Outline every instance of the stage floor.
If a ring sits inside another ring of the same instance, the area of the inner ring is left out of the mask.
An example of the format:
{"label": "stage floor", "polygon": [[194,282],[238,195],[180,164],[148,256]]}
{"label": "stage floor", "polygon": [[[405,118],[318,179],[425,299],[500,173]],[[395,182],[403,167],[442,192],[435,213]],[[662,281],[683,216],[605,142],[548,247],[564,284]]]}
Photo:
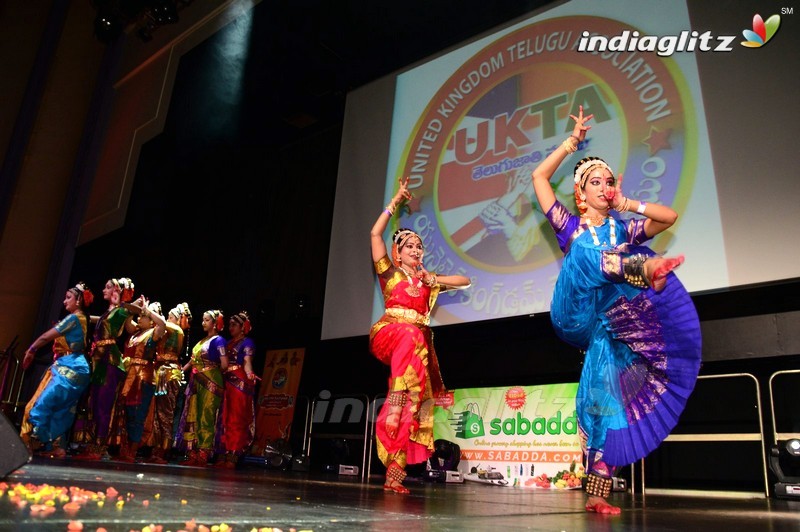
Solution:
{"label": "stage floor", "polygon": [[[237,471],[108,462],[100,463],[39,459],[11,473],[2,481],[9,485],[0,500],[0,530],[67,530],[70,521],[81,521],[84,530],[93,531],[100,527],[113,531],[141,530],[149,524],[163,525],[163,531],[187,529],[186,521],[210,528],[223,523],[240,532],[267,527],[302,530],[350,530],[400,531],[527,530],[565,531],[586,530],[649,530],[654,531],[733,530],[800,530],[800,501],[768,499],[725,499],[667,496],[612,494],[612,502],[623,507],[621,516],[605,516],[584,512],[584,494],[579,491],[555,491],[493,486],[467,482],[463,484],[409,484],[411,495],[384,493],[380,477],[365,485],[359,478],[264,470],[252,465]],[[111,487],[119,493],[102,501],[90,500],[70,518],[60,503],[55,504],[56,511],[45,517],[31,517],[31,502],[19,509],[7,492],[16,483],[73,487],[104,493]]]}

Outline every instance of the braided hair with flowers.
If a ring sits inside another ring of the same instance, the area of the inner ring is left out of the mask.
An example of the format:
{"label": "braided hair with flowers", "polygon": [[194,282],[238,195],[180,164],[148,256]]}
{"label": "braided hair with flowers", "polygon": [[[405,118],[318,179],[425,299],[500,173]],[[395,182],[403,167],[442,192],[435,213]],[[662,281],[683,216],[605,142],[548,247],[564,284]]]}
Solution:
{"label": "braided hair with flowers", "polygon": [[252,329],[252,327],[248,312],[244,310],[234,315],[229,319],[241,326],[243,334],[247,335]]}
{"label": "braided hair with flowers", "polygon": [[129,302],[133,300],[134,290],[134,284],[131,279],[126,277],[121,277],[123,278],[110,279],[110,281],[114,287],[120,294],[120,302]]}
{"label": "braided hair with flowers", "polygon": [[169,311],[169,316],[173,317],[179,322],[179,326],[185,331],[189,329],[191,324],[192,318],[192,314],[189,307],[188,303],[182,302],[175,307]]}
{"label": "braided hair with flowers", "polygon": [[94,295],[88,287],[84,282],[78,282],[75,286],[67,289],[75,295],[80,306],[83,308],[90,306],[94,299]]}
{"label": "braided hair with flowers", "polygon": [[215,331],[220,331],[224,330],[225,325],[224,316],[221,310],[214,309],[212,310],[208,310],[203,314],[207,314],[211,319],[214,324]]}

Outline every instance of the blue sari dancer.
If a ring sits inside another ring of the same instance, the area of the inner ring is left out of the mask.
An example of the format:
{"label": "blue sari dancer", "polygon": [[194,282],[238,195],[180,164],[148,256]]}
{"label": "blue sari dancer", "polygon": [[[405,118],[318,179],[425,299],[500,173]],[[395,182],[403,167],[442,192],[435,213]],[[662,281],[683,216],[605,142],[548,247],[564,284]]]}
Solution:
{"label": "blue sari dancer", "polygon": [[37,338],[26,351],[23,361],[23,368],[28,369],[38,349],[53,340],[54,363],[44,375],[37,390],[26,406],[21,428],[21,438],[31,450],[41,446],[44,452],[52,457],[61,458],[66,452],[58,446],[58,439],[68,431],[74,421],[77,403],[89,383],[90,369],[84,353],[87,327],[87,320],[82,307],[91,303],[93,296],[84,283],[79,283],[74,287],[68,289],[65,296],[64,305],[69,314],[52,328]]}
{"label": "blue sari dancer", "polygon": [[[683,262],[683,257],[663,258],[641,244],[670,227],[677,220],[677,213],[668,207],[625,198],[621,192],[622,175],[615,177],[606,163],[597,157],[585,157],[576,166],[574,174],[576,203],[582,216],[573,215],[557,200],[550,184],[550,179],[564,158],[575,151],[589,129],[581,107],[578,116],[570,115],[576,123],[572,135],[547,157],[533,173],[534,188],[541,207],[556,234],[559,246],[565,255],[551,304],[551,319],[558,337],[586,352],[576,400],[576,406],[588,477],[586,510],[616,515],[621,511],[607,502],[616,469],[642,458],[655,449],[675,426],[696,381],[701,359],[701,337],[698,317],[689,295],[672,271]],[[612,209],[621,212],[632,211],[644,216],[626,223],[609,215]]]}

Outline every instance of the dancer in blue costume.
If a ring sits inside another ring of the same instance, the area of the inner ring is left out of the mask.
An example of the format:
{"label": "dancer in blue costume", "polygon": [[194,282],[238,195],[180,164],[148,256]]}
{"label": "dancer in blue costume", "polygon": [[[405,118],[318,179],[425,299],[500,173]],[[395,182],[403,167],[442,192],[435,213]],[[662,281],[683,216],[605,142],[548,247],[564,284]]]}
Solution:
{"label": "dancer in blue costume", "polygon": [[[596,157],[587,157],[577,163],[574,174],[576,202],[581,215],[573,215],[557,199],[549,181],[565,158],[576,151],[590,127],[585,124],[593,115],[584,117],[582,106],[577,116],[569,115],[576,122],[572,134],[538,166],[532,176],[537,199],[555,232],[565,257],[554,291],[550,318],[559,337],[586,352],[576,402],[588,477],[586,510],[617,515],[621,510],[607,502],[615,469],[647,456],[673,429],[695,384],[701,360],[701,339],[699,322],[692,300],[672,271],[683,262],[683,257],[662,258],[640,244],[673,226],[678,214],[667,206],[639,201],[622,196],[622,174],[615,178],[607,163]],[[644,217],[624,222],[610,215],[610,210],[635,212]]]}
{"label": "dancer in blue costume", "polygon": [[94,296],[84,283],[78,283],[76,286],[68,289],[63,303],[69,314],[49,330],[36,339],[26,351],[22,364],[25,370],[29,367],[38,349],[53,340],[54,363],[44,375],[37,390],[26,406],[21,428],[21,437],[28,447],[33,449],[41,445],[44,451],[52,457],[62,458],[66,453],[58,444],[58,439],[68,431],[74,420],[77,402],[89,383],[90,369],[85,355],[87,320],[82,308],[91,304]]}

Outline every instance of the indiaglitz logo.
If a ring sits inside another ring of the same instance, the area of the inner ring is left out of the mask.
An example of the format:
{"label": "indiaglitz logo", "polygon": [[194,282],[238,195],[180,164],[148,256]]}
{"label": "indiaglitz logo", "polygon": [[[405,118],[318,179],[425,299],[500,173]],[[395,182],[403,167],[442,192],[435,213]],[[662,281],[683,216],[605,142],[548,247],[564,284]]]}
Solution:
{"label": "indiaglitz logo", "polygon": [[[731,52],[735,36],[725,35],[713,35],[710,31],[700,32],[693,30],[685,30],[675,35],[644,35],[635,30],[626,30],[612,37],[587,31],[582,32],[577,48],[578,52],[622,52],[654,52],[661,57],[668,57],[677,52]],[[753,48],[763,47],[775,34],[780,26],[780,16],[776,14],[769,17],[766,22],[757,13],[753,19],[753,30],[745,29],[742,33],[747,40],[739,43],[743,46]]]}
{"label": "indiaglitz logo", "polygon": [[620,34],[610,38],[604,35],[597,35],[587,31],[582,32],[578,48],[578,52],[601,52],[612,51],[643,52],[654,52],[663,57],[668,57],[677,52],[729,52],[733,50],[731,43],[735,40],[735,36],[715,36],[709,31],[702,32],[685,30],[676,35],[665,35],[661,36],[643,35],[638,31],[625,30]]}
{"label": "indiaglitz logo", "polygon": [[747,40],[740,43],[743,46],[753,48],[759,48],[763,46],[773,38],[780,26],[780,16],[776,14],[769,17],[765,23],[760,14],[756,14],[753,19],[753,30],[746,29],[742,31],[743,35]]}

